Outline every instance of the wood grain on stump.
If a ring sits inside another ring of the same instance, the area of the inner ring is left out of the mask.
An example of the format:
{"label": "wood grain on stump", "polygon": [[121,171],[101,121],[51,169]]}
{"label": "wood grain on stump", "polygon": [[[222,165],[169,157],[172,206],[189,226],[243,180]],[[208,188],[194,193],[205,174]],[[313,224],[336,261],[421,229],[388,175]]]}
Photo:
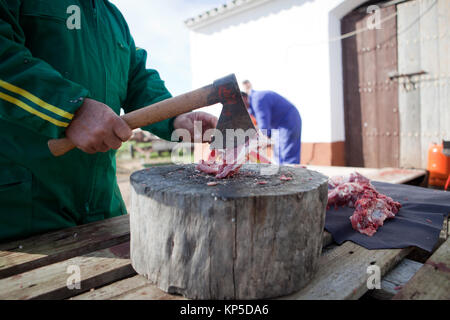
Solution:
{"label": "wood grain on stump", "polygon": [[[212,176],[196,171],[194,165],[172,166],[151,167],[131,175],[132,193],[130,219],[132,265],[138,273],[144,275],[161,289],[169,293],[176,293],[192,299],[258,299],[282,296],[298,291],[307,284],[316,271],[321,250],[327,198],[327,178],[322,174],[299,167],[282,166],[274,175],[261,175],[262,170],[276,170],[276,166],[262,165],[244,165],[238,175],[229,179],[217,180]],[[293,178],[288,181],[280,180],[283,175]],[[219,183],[213,187],[206,184],[212,181]]]}

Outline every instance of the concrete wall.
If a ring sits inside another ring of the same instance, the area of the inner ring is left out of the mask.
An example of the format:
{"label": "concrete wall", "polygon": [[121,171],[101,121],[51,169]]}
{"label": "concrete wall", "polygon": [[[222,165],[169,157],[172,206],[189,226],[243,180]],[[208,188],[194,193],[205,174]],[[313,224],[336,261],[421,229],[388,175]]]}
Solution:
{"label": "concrete wall", "polygon": [[[332,40],[340,36],[340,18],[366,0],[274,0],[262,1],[260,5],[241,11],[210,23],[191,27],[190,37],[191,49],[191,63],[194,87],[199,87],[230,73],[235,73],[240,81],[248,79],[253,83],[254,89],[273,90],[283,95],[299,109],[303,122],[302,143],[326,143],[341,142],[345,140],[345,133],[343,111],[343,96],[341,42]],[[217,115],[220,113],[220,105],[206,110]]]}

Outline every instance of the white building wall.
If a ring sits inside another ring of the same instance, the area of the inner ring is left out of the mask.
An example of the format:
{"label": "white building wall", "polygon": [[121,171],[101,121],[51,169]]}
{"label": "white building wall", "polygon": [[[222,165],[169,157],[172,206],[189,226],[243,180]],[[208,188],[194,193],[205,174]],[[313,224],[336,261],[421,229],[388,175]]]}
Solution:
{"label": "white building wall", "polygon": [[[332,142],[345,140],[345,135],[343,111],[341,47],[340,41],[328,41],[340,35],[340,18],[365,0],[273,0],[263,1],[260,5],[214,21],[208,24],[194,26],[190,32],[191,54],[191,63],[193,78],[193,87],[200,87],[230,73],[235,73],[239,81],[249,79],[256,90],[273,90],[283,95],[299,109],[303,121],[302,142]],[[216,105],[205,110],[219,116],[221,107]]]}

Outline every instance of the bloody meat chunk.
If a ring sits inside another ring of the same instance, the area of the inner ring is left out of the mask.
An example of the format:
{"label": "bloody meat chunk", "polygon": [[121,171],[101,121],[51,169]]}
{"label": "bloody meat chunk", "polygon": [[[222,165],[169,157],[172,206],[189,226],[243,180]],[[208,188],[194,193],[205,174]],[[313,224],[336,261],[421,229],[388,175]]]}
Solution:
{"label": "bloody meat chunk", "polygon": [[330,178],[328,182],[328,202],[327,204],[328,208],[333,205],[336,208],[340,206],[348,205],[350,207],[354,207],[355,203],[360,195],[364,193],[365,190],[375,190],[371,184],[369,179],[356,172],[352,173],[347,177],[338,176]]}
{"label": "bloody meat chunk", "polygon": [[211,161],[207,161],[201,160],[199,164],[197,164],[196,169],[203,172],[216,175],[218,173],[220,165],[214,161],[210,162]]}
{"label": "bloody meat chunk", "polygon": [[257,135],[245,143],[240,145],[235,148],[230,148],[223,150],[212,150],[211,153],[206,161],[202,160],[197,164],[196,169],[209,174],[214,174],[216,178],[220,179],[230,177],[238,173],[243,164],[253,160],[259,163],[271,164],[271,160],[263,154],[263,148],[267,145],[267,141],[259,135]]}
{"label": "bloody meat chunk", "polygon": [[257,139],[253,139],[248,142],[232,149],[219,150],[212,150],[207,161],[202,160],[197,164],[196,169],[209,174],[214,174],[216,178],[220,179],[232,176],[238,172],[244,163],[249,161],[251,152],[259,155],[259,148]]}
{"label": "bloody meat chunk", "polygon": [[370,184],[370,180],[357,172],[355,172],[346,177],[342,176],[336,176],[329,179],[328,184],[329,189],[333,189],[338,186],[348,182],[352,183],[365,184]]}
{"label": "bloody meat chunk", "polygon": [[366,188],[373,188],[368,184],[362,184],[354,182],[345,182],[328,191],[328,200],[327,207],[329,208],[334,205],[336,209],[340,206],[344,206],[346,205],[350,207],[354,207],[356,202],[361,194],[363,193]]}
{"label": "bloody meat chunk", "polygon": [[[214,174],[217,179],[225,178],[233,175],[239,171],[243,164],[247,161],[248,157],[249,150],[248,145],[241,145],[236,148],[232,149],[228,149],[224,151],[218,152],[220,151],[213,150],[209,156],[207,161],[202,160],[197,164],[196,169],[203,172],[210,174]],[[217,159],[220,155],[222,160],[218,161]]]}
{"label": "bloody meat chunk", "polygon": [[398,213],[401,206],[400,202],[396,202],[391,198],[387,196],[371,190],[366,190],[355,203],[355,210],[353,214],[350,218],[351,223],[353,228],[363,234],[370,236],[376,233],[378,227],[382,226],[385,219],[394,218],[396,213]]}
{"label": "bloody meat chunk", "polygon": [[203,172],[210,174],[214,174],[216,175],[218,173],[220,164],[216,162],[216,160],[218,156],[218,151],[214,150],[212,150],[209,155],[207,161],[201,160],[198,165],[197,163],[196,169]]}
{"label": "bloody meat chunk", "polygon": [[329,186],[327,207],[335,206],[336,210],[339,206],[348,206],[356,209],[350,219],[353,228],[363,234],[371,236],[377,231],[378,227],[382,226],[385,219],[393,218],[402,205],[386,195],[380,194],[370,182],[370,180],[358,173],[353,173],[347,177],[334,177],[329,179]]}

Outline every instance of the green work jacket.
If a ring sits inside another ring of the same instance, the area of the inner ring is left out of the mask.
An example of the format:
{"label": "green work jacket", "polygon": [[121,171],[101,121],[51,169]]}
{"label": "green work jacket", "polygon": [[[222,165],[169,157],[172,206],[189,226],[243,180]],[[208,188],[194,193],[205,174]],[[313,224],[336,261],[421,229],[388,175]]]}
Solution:
{"label": "green work jacket", "polygon": [[[126,210],[116,179],[115,151],[90,155],[76,149],[61,157],[55,157],[50,154],[47,144],[48,139],[64,137],[65,131],[76,111],[87,97],[103,102],[119,114],[121,108],[129,112],[171,97],[157,71],[146,68],[146,50],[136,48],[125,20],[116,7],[107,0],[0,0],[0,242],[7,241],[53,230],[77,225],[125,214]],[[144,128],[164,139],[169,140],[173,129],[173,118]]]}

